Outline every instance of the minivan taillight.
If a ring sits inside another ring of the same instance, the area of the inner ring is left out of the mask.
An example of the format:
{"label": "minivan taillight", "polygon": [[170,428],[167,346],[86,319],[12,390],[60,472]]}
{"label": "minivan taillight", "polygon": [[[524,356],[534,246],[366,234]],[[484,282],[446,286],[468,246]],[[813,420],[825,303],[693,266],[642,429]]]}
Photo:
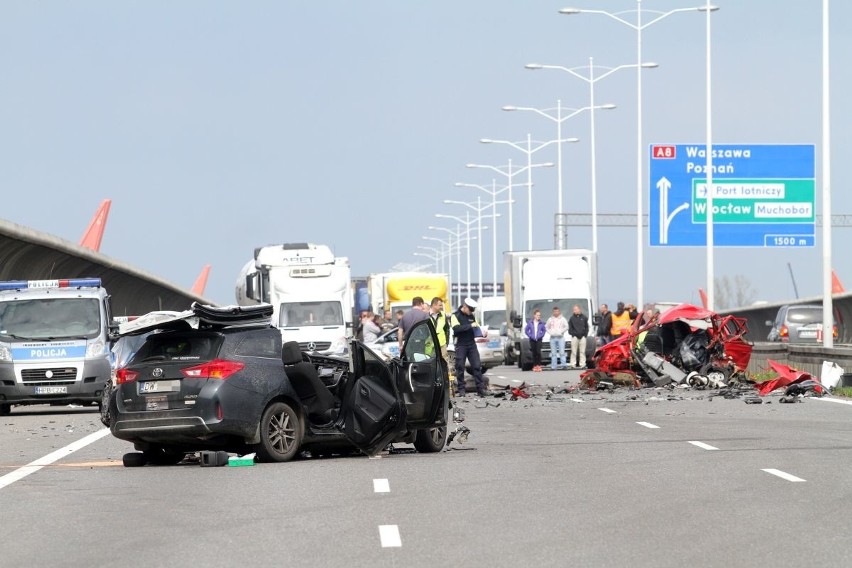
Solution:
{"label": "minivan taillight", "polygon": [[138,372],[129,370],[125,368],[121,368],[116,371],[116,384],[122,384],[134,381],[136,380],[139,374]]}
{"label": "minivan taillight", "polygon": [[244,368],[244,363],[220,359],[216,359],[200,365],[181,369],[181,373],[187,378],[220,379],[225,379]]}
{"label": "minivan taillight", "polygon": [[788,329],[786,325],[782,325],[779,330],[779,337],[784,338],[788,337],[789,331],[788,333]]}

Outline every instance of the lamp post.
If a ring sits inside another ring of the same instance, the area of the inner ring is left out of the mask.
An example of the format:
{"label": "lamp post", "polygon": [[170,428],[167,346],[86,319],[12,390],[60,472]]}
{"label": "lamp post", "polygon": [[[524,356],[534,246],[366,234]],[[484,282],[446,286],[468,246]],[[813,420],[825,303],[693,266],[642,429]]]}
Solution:
{"label": "lamp post", "polygon": [[[507,177],[508,184],[509,218],[509,250],[514,251],[513,236],[514,231],[513,224],[513,201],[512,197],[513,177],[533,167],[538,167],[553,166],[553,163],[535,164],[531,164],[519,169],[513,170],[512,160],[509,158],[507,166],[497,166],[478,164],[467,164],[466,167],[471,168],[479,168],[488,169]],[[507,168],[505,172],[503,168]]]}
{"label": "lamp post", "polygon": [[[451,235],[448,235],[447,239],[441,239],[436,237],[426,236],[421,237],[423,240],[432,241],[439,243],[443,249],[445,245],[447,248],[447,253],[446,257],[447,261],[447,267],[448,279],[451,283],[453,281],[452,258],[452,240]],[[430,229],[436,229],[438,228],[430,227]]]}
{"label": "lamp post", "polygon": [[[574,111],[563,117],[561,100],[557,100],[557,106],[553,109],[540,109],[532,107],[523,107],[508,105],[501,107],[505,111],[531,111],[551,120],[557,124],[557,140],[562,140],[562,122],[569,119],[586,110],[605,109],[613,109],[617,106],[613,104],[605,104],[596,106],[584,107],[578,109],[570,108],[566,109]],[[592,126],[590,136],[592,166],[592,205],[593,227],[593,248],[596,252],[596,216],[595,137],[594,118],[592,118]],[[562,164],[562,146],[560,143],[557,147],[558,206],[558,213],[563,213],[563,187]],[[565,244],[560,231],[557,240],[556,247],[564,250]],[[530,64],[526,68],[545,68],[540,65]],[[550,110],[556,110],[556,116],[549,114]]]}
{"label": "lamp post", "polygon": [[491,188],[477,184],[459,182],[455,183],[455,187],[465,187],[478,189],[488,194],[492,197],[492,280],[494,285],[493,290],[493,296],[497,296],[497,278],[496,274],[497,266],[497,252],[496,235],[497,231],[496,216],[496,204],[509,203],[511,212],[511,200],[496,201],[496,196],[504,191],[509,190],[511,186],[508,185],[498,190],[496,187],[496,180],[492,179]]}
{"label": "lamp post", "polygon": [[[478,275],[479,297],[482,297],[483,293],[482,268],[482,229],[487,228],[482,226],[482,212],[493,205],[489,204],[482,206],[480,196],[477,196],[477,201],[475,207],[473,204],[456,200],[444,200],[443,203],[461,205],[470,209],[477,213],[477,219],[476,219],[478,234]],[[496,232],[496,228],[492,227],[492,232]],[[495,213],[493,217],[500,216]]]}
{"label": "lamp post", "polygon": [[419,252],[412,252],[413,256],[423,257],[428,259],[432,261],[429,265],[430,269],[434,266],[437,272],[437,265],[438,259],[437,255]]}
{"label": "lamp post", "polygon": [[[455,232],[451,229],[444,227],[429,226],[428,229],[446,232],[450,236],[447,238],[455,237],[457,256],[457,262],[456,279],[459,280],[459,290],[457,293],[457,299],[460,298],[460,291],[461,269],[460,261],[461,255],[461,229],[457,224]],[[451,271],[449,278],[451,285],[450,296],[452,296],[452,284],[453,280]],[[449,261],[451,269],[452,271],[452,256],[450,256]],[[452,297],[449,298],[452,302]]]}
{"label": "lamp post", "polygon": [[532,171],[533,167],[552,167],[554,164],[550,162],[532,165],[532,155],[542,149],[554,143],[558,143],[558,147],[561,148],[561,142],[578,142],[579,138],[572,138],[564,139],[558,138],[554,140],[539,143],[534,149],[532,145],[531,135],[527,133],[526,148],[517,143],[504,140],[496,140],[483,138],[479,142],[487,144],[504,144],[516,149],[526,154],[527,158],[527,166],[521,171],[526,170],[527,174],[528,208],[528,250],[533,250],[532,235]]}
{"label": "lamp post", "polygon": [[432,253],[431,255],[426,255],[423,253],[415,253],[415,255],[420,256],[426,256],[433,257],[435,261],[435,272],[444,272],[443,265],[444,253],[442,248],[440,249],[433,247],[429,247],[418,244],[416,248],[422,251],[428,251]]}
{"label": "lamp post", "polygon": [[[467,291],[470,295],[471,287],[471,270],[470,247],[470,240],[477,237],[470,236],[471,230],[471,225],[477,222],[476,219],[470,219],[470,212],[467,211],[464,218],[457,216],[437,213],[434,217],[454,220],[465,227],[467,250],[466,255],[467,285]],[[479,229],[481,236],[481,226]]]}
{"label": "lamp post", "polygon": [[822,29],[822,165],[823,185],[822,189],[823,207],[823,296],[823,347],[832,348],[834,343],[833,332],[834,323],[831,266],[832,262],[831,208],[831,159],[829,77],[829,0],[823,0]]}
{"label": "lamp post", "polygon": [[637,212],[637,298],[636,305],[642,310],[644,289],[643,291],[644,274],[642,217],[643,203],[643,178],[642,117],[642,31],[669,16],[677,13],[695,11],[701,9],[697,7],[675,9],[665,12],[644,10],[655,15],[651,19],[643,24],[642,15],[641,0],[637,0],[636,15],[636,24],[622,18],[621,14],[633,11],[613,13],[601,10],[566,8],[559,10],[559,14],[572,15],[584,13],[604,15],[620,23],[629,27],[637,32],[637,61],[635,65],[637,72]]}

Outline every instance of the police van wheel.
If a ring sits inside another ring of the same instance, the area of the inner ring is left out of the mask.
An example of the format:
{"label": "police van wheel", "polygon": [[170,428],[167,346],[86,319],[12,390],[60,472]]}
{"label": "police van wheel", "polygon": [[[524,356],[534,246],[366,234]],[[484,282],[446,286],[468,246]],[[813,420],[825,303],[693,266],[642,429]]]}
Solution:
{"label": "police van wheel", "polygon": [[0,404],[0,416],[6,416],[11,414],[11,404],[7,404],[3,403],[5,404]]}

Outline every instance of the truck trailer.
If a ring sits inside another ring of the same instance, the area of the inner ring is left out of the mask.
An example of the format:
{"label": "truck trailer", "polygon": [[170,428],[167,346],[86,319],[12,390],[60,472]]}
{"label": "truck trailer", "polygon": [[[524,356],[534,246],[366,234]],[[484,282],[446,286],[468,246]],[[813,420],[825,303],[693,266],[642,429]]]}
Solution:
{"label": "truck trailer", "polygon": [[[571,316],[573,305],[579,305],[582,311],[589,319],[589,334],[586,345],[587,362],[591,362],[595,347],[595,322],[593,316],[597,305],[596,274],[596,256],[590,249],[569,249],[561,250],[512,251],[504,253],[504,281],[506,301],[506,316],[508,324],[507,364],[516,362],[523,371],[532,370],[532,355],[528,339],[523,331],[527,321],[531,320],[534,309],[540,309],[542,321],[546,321],[552,314],[553,307],[558,306],[567,320]],[[548,364],[550,357],[549,335],[545,335],[542,347],[542,362]],[[566,339],[566,355],[570,354],[570,341]]]}

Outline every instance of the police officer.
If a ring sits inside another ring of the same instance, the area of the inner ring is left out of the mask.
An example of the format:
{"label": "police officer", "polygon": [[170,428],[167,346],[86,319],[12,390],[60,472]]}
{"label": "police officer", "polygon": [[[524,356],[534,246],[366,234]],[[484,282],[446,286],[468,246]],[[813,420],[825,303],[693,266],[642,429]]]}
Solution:
{"label": "police officer", "polygon": [[457,386],[457,391],[460,396],[465,395],[465,383],[464,378],[465,360],[469,361],[479,396],[487,396],[488,394],[482,375],[480,359],[475,339],[479,326],[473,315],[478,303],[470,298],[466,298],[457,311],[452,314],[451,323],[454,336],[455,352],[455,366]]}

